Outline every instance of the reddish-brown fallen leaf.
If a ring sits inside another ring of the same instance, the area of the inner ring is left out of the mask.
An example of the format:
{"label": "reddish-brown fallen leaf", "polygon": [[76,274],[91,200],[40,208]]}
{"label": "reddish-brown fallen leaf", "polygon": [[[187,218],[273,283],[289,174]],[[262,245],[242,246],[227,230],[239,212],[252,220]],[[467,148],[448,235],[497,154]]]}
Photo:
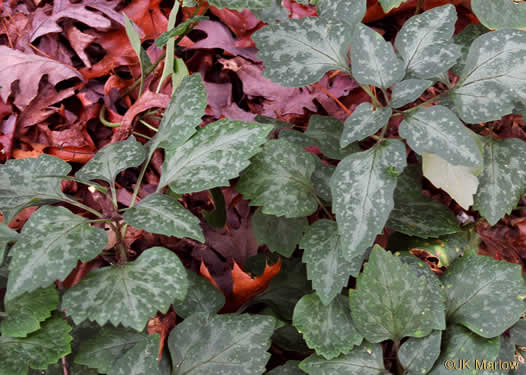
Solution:
{"label": "reddish-brown fallen leaf", "polygon": [[149,320],[147,326],[148,334],[152,335],[157,333],[160,334],[160,341],[158,355],[157,360],[161,361],[162,357],[162,352],[165,345],[166,340],[173,327],[175,327],[177,315],[174,311],[170,311],[166,314],[159,313],[153,318]]}
{"label": "reddish-brown fallen leaf", "polygon": [[0,144],[2,145],[1,154],[0,160],[8,160],[11,156],[13,146],[13,142],[16,130],[17,116],[16,114],[11,114],[9,117],[0,123]]}
{"label": "reddish-brown fallen leaf", "polygon": [[251,36],[254,32],[263,27],[264,23],[257,19],[250,10],[244,9],[241,11],[226,9],[228,8],[221,9],[211,6],[209,10],[223,22],[236,36],[238,40],[235,42],[235,46],[241,48],[254,47],[256,43],[252,40]]}

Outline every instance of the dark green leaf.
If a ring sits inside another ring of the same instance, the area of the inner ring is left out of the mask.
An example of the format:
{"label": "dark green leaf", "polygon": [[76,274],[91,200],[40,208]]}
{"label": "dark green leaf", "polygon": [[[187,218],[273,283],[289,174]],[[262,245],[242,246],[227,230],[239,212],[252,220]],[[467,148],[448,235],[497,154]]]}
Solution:
{"label": "dark green leaf", "polygon": [[346,120],[344,129],[340,140],[340,144],[343,148],[353,142],[360,141],[376,133],[376,132],[387,124],[392,114],[392,110],[391,107],[382,107],[374,109],[370,103],[361,103]]}
{"label": "dark green leaf", "polygon": [[301,370],[300,370],[298,366],[300,362],[298,361],[292,360],[288,360],[284,365],[276,367],[274,369],[267,373],[267,375],[301,375],[305,373]]}
{"label": "dark green leaf", "polygon": [[322,200],[326,202],[331,202],[332,200],[330,188],[330,179],[336,167],[332,165],[328,165],[324,162],[318,158],[314,158],[315,160],[316,167],[311,177],[312,182],[315,194]]}
{"label": "dark green leaf", "polygon": [[467,56],[471,45],[476,38],[485,33],[489,31],[487,28],[480,24],[468,24],[461,32],[454,36],[454,42],[461,47],[461,55],[456,64],[452,69],[453,73],[457,75],[460,75],[464,69],[466,61]]}
{"label": "dark green leaf", "polygon": [[18,233],[9,228],[6,224],[2,223],[0,223],[0,265],[3,263],[4,259],[4,255],[7,247],[9,243],[16,241],[18,237]]}
{"label": "dark green leaf", "polygon": [[226,223],[226,218],[227,214],[224,196],[221,188],[217,187],[210,190],[209,192],[213,201],[214,209],[210,211],[202,211],[203,216],[209,225],[215,228],[223,228]]}
{"label": "dark green leaf", "polygon": [[186,318],[193,314],[193,313],[202,312],[214,314],[220,310],[225,304],[225,298],[223,294],[215,288],[212,285],[209,281],[193,272],[189,271],[187,273],[189,285],[188,286],[188,292],[184,300],[176,300],[174,303],[174,309],[178,316]]}
{"label": "dark green leaf", "polygon": [[400,362],[404,369],[408,371],[408,375],[420,375],[428,373],[439,356],[440,355],[441,335],[441,331],[434,331],[428,336],[421,338],[409,338],[400,348],[398,355]]}
{"label": "dark green leaf", "polygon": [[312,115],[309,121],[308,127],[304,134],[309,137],[315,140],[314,145],[318,146],[318,147],[323,154],[329,158],[340,160],[352,152],[360,151],[356,144],[347,147],[351,142],[347,143],[344,148],[340,148],[340,140],[343,130],[343,124],[337,119],[328,116]]}
{"label": "dark green leaf", "polygon": [[526,345],[526,320],[522,319],[521,319],[511,327],[510,332],[509,330],[510,336],[512,341],[515,345],[525,347]]}
{"label": "dark green leaf", "polygon": [[182,22],[176,26],[160,35],[155,41],[156,47],[161,49],[168,42],[170,38],[187,34],[190,29],[190,26],[195,23],[197,24],[202,20],[207,20],[210,18],[206,16],[194,16]]}

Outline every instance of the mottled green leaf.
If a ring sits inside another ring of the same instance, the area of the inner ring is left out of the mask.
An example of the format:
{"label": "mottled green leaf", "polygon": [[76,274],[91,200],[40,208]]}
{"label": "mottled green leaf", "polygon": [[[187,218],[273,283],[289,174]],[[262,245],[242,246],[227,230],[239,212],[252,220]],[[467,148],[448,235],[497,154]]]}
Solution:
{"label": "mottled green leaf", "polygon": [[305,135],[315,140],[315,144],[325,156],[334,159],[340,160],[352,152],[360,151],[358,146],[354,145],[347,147],[351,142],[345,145],[344,148],[340,148],[340,140],[344,126],[340,121],[332,117],[327,116],[313,115],[310,119]]}
{"label": "mottled green leaf", "polygon": [[491,139],[487,141],[484,148],[484,168],[482,173],[479,177],[479,188],[475,197],[474,206],[491,225],[495,225],[505,214],[509,214],[517,204],[526,187],[526,173],[523,168],[526,164],[526,142],[519,139],[510,139],[500,140]]}
{"label": "mottled green leaf", "polygon": [[293,324],[303,336],[308,346],[318,354],[329,360],[333,359],[341,354],[346,354],[350,352],[354,346],[360,345],[363,338],[353,325],[347,299],[346,297],[340,295],[333,299],[331,303],[327,305],[322,302],[317,294],[310,294],[303,297],[299,300],[295,308],[293,318]]}
{"label": "mottled green leaf", "polygon": [[361,103],[345,121],[345,126],[340,141],[340,145],[344,147],[354,142],[362,140],[376,133],[380,129],[387,124],[392,114],[392,110],[391,107],[382,107],[374,109],[370,103]]}
{"label": "mottled green leaf", "polygon": [[67,199],[66,195],[62,193],[60,186],[61,182],[61,178],[51,178],[43,176],[66,176],[71,170],[71,166],[67,163],[60,159],[46,154],[42,154],[37,158],[15,159],[8,160],[5,164],[0,164],[0,209],[3,213],[5,223],[10,223],[16,214],[24,208],[29,206],[49,203],[61,200]]}
{"label": "mottled green leaf", "polygon": [[405,63],[405,67],[409,75],[424,79],[428,78],[432,78],[446,71],[453,66],[460,55],[460,47],[453,43],[452,38],[455,28],[455,23],[457,19],[455,6],[448,4],[443,6],[434,8],[423,13],[412,17],[404,23],[395,40],[395,45],[398,51]]}
{"label": "mottled green leaf", "polygon": [[317,17],[306,17],[299,20],[291,19],[271,25],[267,25],[252,35],[259,51],[258,55],[263,61],[266,68],[262,73],[265,77],[284,86],[293,87],[302,87],[319,81],[325,73],[331,70],[348,70],[346,57],[351,40],[352,30],[349,26],[333,20]]}
{"label": "mottled green leaf", "polygon": [[326,202],[331,202],[332,198],[330,188],[330,179],[336,167],[332,165],[328,165],[318,158],[314,158],[315,160],[316,167],[311,177],[312,182],[315,194],[322,200]]}
{"label": "mottled green leaf", "polygon": [[146,70],[153,65],[151,62],[148,55],[142,46],[139,34],[137,30],[137,26],[128,18],[126,14],[123,13],[125,30],[129,41],[135,53],[138,58],[140,65],[141,73],[139,91],[139,96],[141,96],[143,91],[143,87],[144,81],[147,75]]}
{"label": "mottled green leaf", "polygon": [[98,179],[103,180],[111,184],[119,173],[128,168],[139,166],[144,160],[145,156],[145,152],[144,148],[140,142],[136,141],[135,137],[131,136],[123,141],[107,145],[98,151],[94,157],[75,174],[76,178],[84,180],[91,180]]}
{"label": "mottled green leaf", "polygon": [[519,297],[524,291],[524,282],[521,275],[521,266],[503,261],[498,261],[486,256],[477,256],[473,255],[460,258],[451,265],[441,278],[447,298],[447,318],[449,322],[463,325],[482,337],[491,338],[499,335],[519,320],[525,309],[524,303]]}
{"label": "mottled green leaf", "polygon": [[471,131],[463,125],[463,124],[454,113],[445,107],[440,105],[433,106],[419,109],[405,118],[400,125],[399,130],[400,135],[406,139],[410,147],[419,154],[426,152],[436,154],[450,163],[454,165],[460,165],[479,169],[482,165],[482,156]]}
{"label": "mottled green leaf", "polygon": [[144,328],[149,318],[153,317],[158,310],[165,313],[174,300],[183,300],[186,296],[188,285],[186,271],[176,254],[162,247],[154,247],[144,251],[138,259],[125,265],[117,265],[101,268],[91,272],[78,284],[66,292],[63,298],[62,308],[73,320],[77,324],[87,319],[95,321],[101,326],[108,322],[116,326],[120,323],[124,326],[133,328],[139,331]]}
{"label": "mottled green leaf", "polygon": [[286,257],[290,257],[296,248],[302,237],[304,232],[308,225],[308,221],[305,217],[291,218],[278,217],[264,214],[259,208],[252,217],[252,228],[257,241],[261,245],[265,244],[272,251]]}
{"label": "mottled green leaf", "polygon": [[526,79],[526,71],[524,67],[526,63],[526,32],[506,29],[480,35],[471,45],[460,80],[451,95],[461,119],[468,123],[480,123],[499,119],[503,116],[512,113],[514,107],[513,102],[517,97],[524,99],[523,83]]}
{"label": "mottled green leaf", "polygon": [[421,96],[427,89],[433,85],[433,82],[429,80],[415,79],[407,79],[395,84],[392,90],[391,106],[394,108],[399,108],[413,102]]}
{"label": "mottled green leaf", "polygon": [[349,353],[331,360],[327,360],[315,354],[302,361],[299,366],[304,371],[311,375],[379,375],[388,373],[384,366],[383,359],[382,349],[381,345],[364,342],[361,346],[354,349]]}
{"label": "mottled green leaf", "polygon": [[169,184],[172,191],[182,194],[201,191],[220,186],[229,186],[229,180],[238,176],[240,172],[250,164],[249,159],[260,151],[260,145],[266,142],[266,137],[273,128],[269,125],[242,122],[224,119],[210,124],[203,128],[183,145],[174,150],[167,150],[162,168],[161,178],[158,191]]}
{"label": "mottled green leaf", "polygon": [[347,24],[352,30],[356,24],[360,23],[364,17],[367,9],[367,1],[365,0],[342,1],[326,0],[319,0],[317,3],[317,12],[319,17],[328,18]]}
{"label": "mottled green leaf", "polygon": [[6,296],[6,300],[10,300],[26,292],[30,292],[38,288],[47,287],[55,281],[65,279],[77,264],[78,260],[86,262],[96,257],[107,244],[107,235],[103,229],[90,226],[88,220],[72,213],[63,207],[44,206],[36,211],[24,225],[19,239],[10,251],[9,279]]}
{"label": "mottled green leaf", "polygon": [[284,21],[288,19],[288,10],[282,4],[282,0],[272,0],[272,4],[270,7],[262,9],[256,9],[251,11],[257,18],[266,23],[273,23],[278,21],[280,22]]}
{"label": "mottled green leaf", "polygon": [[355,27],[352,39],[351,57],[353,78],[363,85],[373,85],[385,89],[402,80],[404,73],[404,69],[403,62],[397,57],[391,44],[385,41],[383,37],[375,31],[367,26],[360,24]]}
{"label": "mottled green leaf", "polygon": [[430,371],[440,354],[441,336],[441,331],[434,331],[428,336],[421,338],[409,338],[400,348],[398,355],[400,363],[405,370],[407,370],[408,375],[423,375]]}
{"label": "mottled green leaf", "polygon": [[106,327],[99,330],[95,337],[86,341],[81,344],[79,351],[75,357],[75,363],[85,365],[91,368],[96,368],[99,372],[110,375],[161,375],[159,363],[157,356],[160,338],[157,334],[150,336],[127,329],[110,327]]}
{"label": "mottled green leaf", "polygon": [[303,150],[301,146],[295,145],[283,140],[268,141],[262,152],[252,158],[250,167],[245,170],[236,188],[245,198],[251,200],[250,204],[254,206],[263,206],[262,213],[278,216],[293,217],[307,216],[316,211],[318,205],[313,194],[313,189],[311,177],[316,165],[313,155]]}
{"label": "mottled green leaf", "polygon": [[172,96],[170,103],[166,109],[157,134],[153,138],[148,144],[149,152],[152,153],[159,147],[172,150],[182,145],[197,131],[196,127],[201,124],[201,118],[204,114],[207,103],[207,94],[200,74],[197,73],[190,76],[184,77],[181,83]]}
{"label": "mottled green leaf", "polygon": [[499,352],[500,343],[499,336],[491,339],[483,338],[460,326],[452,325],[446,330],[442,353],[429,374],[432,375],[445,375],[453,373],[464,375],[471,375],[478,373],[475,368],[475,360],[490,362],[495,360]]}
{"label": "mottled green leaf", "polygon": [[267,373],[267,375],[299,375],[306,374],[301,370],[300,370],[298,366],[300,362],[301,361],[289,360],[284,365],[276,367],[274,369]]}
{"label": "mottled green leaf", "polygon": [[393,8],[397,8],[401,4],[408,0],[379,0],[379,4],[380,3],[382,7],[384,12],[386,13],[393,9]]}
{"label": "mottled green leaf", "polygon": [[461,53],[460,57],[455,65],[452,69],[452,72],[457,75],[460,75],[464,69],[466,61],[467,56],[469,52],[470,47],[474,40],[481,35],[489,31],[487,28],[480,24],[468,24],[461,32],[454,36],[454,40],[455,44],[459,45],[461,49]]}
{"label": "mottled green leaf", "polygon": [[206,313],[196,313],[186,319],[172,330],[168,340],[168,344],[174,370],[172,375],[214,375],[222,373],[232,375],[249,375],[264,374],[265,366],[271,355],[265,351],[270,347],[270,339],[275,327],[275,319],[269,316],[239,315],[227,314],[211,316]]}
{"label": "mottled green leaf", "polygon": [[526,4],[517,1],[499,0],[486,1],[482,0],[472,0],[471,5],[473,11],[480,22],[490,29],[500,29],[505,28],[526,29]]}
{"label": "mottled green leaf", "polygon": [[57,308],[59,301],[59,295],[54,285],[44,289],[38,289],[32,292],[24,294],[4,304],[8,315],[0,324],[0,331],[3,336],[18,337],[24,337],[40,328],[42,322],[51,316],[51,312]]}
{"label": "mottled green leaf", "polygon": [[5,375],[27,375],[29,366],[34,369],[47,369],[48,365],[55,363],[62,357],[70,353],[71,349],[70,344],[72,337],[68,334],[72,328],[67,324],[62,315],[57,314],[43,323],[41,329],[23,338],[16,338],[0,336],[0,374]]}
{"label": "mottled green leaf", "polygon": [[522,347],[526,346],[526,320],[522,319],[521,319],[511,327],[509,332],[512,341],[515,345],[522,346]]}
{"label": "mottled green leaf", "polygon": [[220,310],[225,304],[225,296],[219,291],[207,280],[194,272],[188,271],[187,273],[189,285],[188,286],[188,292],[184,300],[176,300],[173,305],[176,313],[183,318],[187,318],[194,313],[202,312],[214,314]]}
{"label": "mottled green leaf", "polygon": [[224,8],[241,10],[246,9],[258,9],[267,8],[272,5],[272,0],[210,0],[209,3],[219,8]]}
{"label": "mottled green leaf", "polygon": [[396,186],[396,178],[393,174],[402,172],[406,165],[405,145],[400,140],[387,140],[366,151],[349,155],[339,163],[331,179],[331,191],[333,199],[333,207],[337,220],[345,258],[351,262],[362,258],[365,251],[373,242],[377,234],[381,233],[390,213],[394,206],[393,193]]}
{"label": "mottled green leaf", "polygon": [[398,341],[407,336],[414,337],[425,337],[434,329],[444,329],[442,321],[435,316],[433,309],[433,297],[429,294],[425,277],[418,277],[409,265],[405,264],[396,256],[376,245],[375,245],[363,272],[358,278],[356,289],[350,295],[351,314],[356,327],[367,340],[375,343],[390,339]]}
{"label": "mottled green leaf", "polygon": [[182,207],[182,205],[174,199],[166,195],[156,193],[148,196],[139,202],[135,207],[131,208],[124,213],[123,217],[126,222],[136,228],[143,229],[151,233],[163,234],[169,236],[174,236],[179,238],[186,237],[191,238],[204,243],[205,241],[200,224],[200,220],[189,211]]}
{"label": "mottled green leaf", "polygon": [[340,293],[343,287],[347,285],[350,274],[357,276],[361,267],[361,262],[350,263],[344,257],[344,252],[342,248],[336,222],[323,219],[314,223],[307,231],[300,244],[300,248],[304,249],[302,260],[306,265],[308,279],[312,281],[313,287],[317,292],[323,304],[327,305]]}
{"label": "mottled green leaf", "polygon": [[412,166],[407,168],[401,176],[399,176],[396,188],[394,192],[394,200],[395,204],[386,225],[391,228],[404,234],[416,236],[423,238],[435,237],[460,231],[454,214],[442,204],[424,195],[422,191],[421,176],[416,167]]}
{"label": "mottled green leaf", "polygon": [[0,223],[0,264],[2,264],[4,260],[4,255],[8,244],[17,240],[18,236],[18,233],[9,228],[6,224],[2,223]]}

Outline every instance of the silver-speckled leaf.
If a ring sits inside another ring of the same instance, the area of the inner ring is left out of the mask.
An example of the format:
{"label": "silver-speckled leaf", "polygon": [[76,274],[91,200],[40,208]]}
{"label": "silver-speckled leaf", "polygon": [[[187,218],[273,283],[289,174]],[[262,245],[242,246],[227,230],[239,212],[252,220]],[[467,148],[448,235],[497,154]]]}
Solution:
{"label": "silver-speckled leaf", "polygon": [[500,0],[485,1],[483,0],[472,0],[471,5],[473,11],[482,24],[491,29],[515,28],[524,30],[526,27],[526,4],[514,1]]}
{"label": "silver-speckled leaf", "polygon": [[5,319],[0,322],[0,331],[3,336],[18,337],[26,337],[28,334],[40,329],[41,323],[51,316],[51,312],[57,308],[59,301],[59,295],[54,285],[44,289],[38,289],[32,292],[24,294],[10,301],[5,304],[5,309],[8,315]]}
{"label": "silver-speckled leaf", "polygon": [[433,85],[433,82],[429,80],[415,79],[407,79],[398,83],[393,87],[392,92],[391,103],[390,103],[393,108],[399,108],[413,102],[421,96],[429,87]]}
{"label": "silver-speckled leaf", "polygon": [[89,273],[80,283],[66,292],[63,298],[62,309],[78,324],[86,320],[96,321],[101,326],[108,322],[115,326],[119,324],[140,331],[144,328],[149,318],[153,317],[158,310],[165,313],[174,300],[183,300],[186,296],[188,285],[186,271],[176,254],[167,249],[160,247],[153,247],[142,253],[138,259],[125,265],[117,265],[101,268]]}
{"label": "silver-speckled leaf", "polygon": [[353,78],[362,85],[373,85],[385,89],[402,80],[405,72],[403,62],[397,57],[391,44],[385,41],[381,35],[367,26],[360,24],[355,27],[352,39],[351,57]]}
{"label": "silver-speckled leaf", "polygon": [[409,265],[403,263],[399,258],[375,244],[367,263],[357,280],[356,290],[351,293],[350,298],[351,313],[355,326],[368,341],[377,343],[389,339],[398,341],[405,337],[425,337],[434,329],[443,329],[444,322],[437,318],[433,312],[433,296],[428,293],[427,282],[424,276],[419,277]]}
{"label": "silver-speckled leaf", "polygon": [[211,316],[206,313],[196,313],[186,319],[173,329],[168,339],[169,350],[172,357],[173,375],[214,375],[218,374],[241,375],[257,375],[265,373],[265,366],[271,355],[265,351],[270,347],[270,339],[274,331],[276,322],[274,318],[267,316],[242,314],[242,315],[227,314]]}
{"label": "silver-speckled leaf", "polygon": [[461,50],[461,55],[454,67],[452,68],[452,72],[456,75],[460,75],[464,69],[466,61],[467,56],[469,52],[470,47],[474,40],[481,35],[489,31],[487,28],[480,24],[469,24],[459,33],[453,37],[455,43],[460,46]]}
{"label": "silver-speckled leaf", "polygon": [[278,366],[266,374],[268,375],[302,375],[306,374],[298,367],[300,361],[292,360],[288,360],[290,361],[285,362],[285,364],[281,366]]}
{"label": "silver-speckled leaf", "polygon": [[307,152],[301,147],[283,140],[268,141],[262,152],[252,158],[250,167],[245,170],[236,188],[245,198],[251,200],[250,204],[254,206],[263,206],[262,213],[278,216],[284,216],[290,218],[310,215],[317,209],[318,205],[312,193],[313,189],[311,178],[316,165],[313,155]]}
{"label": "silver-speckled leaf", "polygon": [[367,248],[371,246],[377,234],[381,233],[394,205],[393,195],[397,180],[396,176],[402,172],[406,165],[406,154],[404,144],[398,140],[387,140],[366,151],[349,155],[339,163],[331,179],[331,190],[333,201],[333,209],[336,215],[345,258],[351,262],[362,261],[362,257]]}
{"label": "silver-speckled leaf", "polygon": [[316,167],[311,177],[315,194],[322,200],[326,202],[331,202],[332,200],[330,188],[330,179],[336,167],[332,165],[328,165],[318,158],[314,158],[315,160]]}
{"label": "silver-speckled leaf", "polygon": [[17,240],[18,236],[18,233],[9,228],[6,224],[2,223],[0,223],[0,265],[3,263],[4,259],[5,250],[6,250],[8,244]]}
{"label": "silver-speckled leaf", "polygon": [[308,221],[306,217],[291,218],[279,217],[264,214],[259,208],[252,217],[252,228],[257,241],[261,245],[265,244],[272,251],[289,258],[293,253],[301,239],[305,230],[308,226]]}
{"label": "silver-speckled leaf", "polygon": [[288,19],[288,12],[287,8],[283,6],[281,0],[272,0],[272,4],[270,7],[262,9],[256,9],[251,11],[257,18],[266,23],[282,22]]}
{"label": "silver-speckled leaf", "polygon": [[350,275],[357,276],[361,267],[361,262],[350,263],[345,259],[336,222],[324,219],[315,222],[307,231],[300,244],[300,248],[305,249],[301,260],[306,264],[308,279],[312,281],[313,289],[315,289],[323,304],[327,305],[340,293],[343,287],[347,285]]}
{"label": "silver-speckled leaf", "polygon": [[34,205],[49,203],[61,200],[67,199],[66,195],[62,193],[60,186],[61,182],[61,178],[50,178],[42,176],[66,176],[71,170],[71,166],[59,158],[44,154],[42,154],[37,158],[15,159],[8,160],[5,164],[0,164],[0,209],[3,213],[5,223],[9,223],[23,208]]}
{"label": "silver-speckled leaf", "polygon": [[196,127],[201,124],[201,118],[204,114],[207,103],[207,94],[200,74],[197,73],[190,76],[185,76],[181,83],[172,96],[171,100],[165,112],[157,133],[148,144],[149,152],[152,153],[156,148],[161,147],[165,149],[175,149],[185,142],[197,131]]}
{"label": "silver-speckled leaf", "polygon": [[169,236],[174,236],[179,238],[186,237],[191,238],[204,243],[205,239],[199,224],[200,220],[189,211],[183,208],[181,204],[176,200],[166,195],[156,193],[148,196],[142,200],[134,207],[126,211],[123,216],[125,222],[136,228],[143,229],[151,233],[163,234]]}
{"label": "silver-speckled leaf", "polygon": [[454,113],[445,107],[440,105],[433,106],[419,109],[405,118],[400,125],[399,130],[400,135],[406,139],[410,147],[416,152],[420,154],[425,152],[435,154],[452,164],[475,168],[480,168],[482,165],[482,157],[478,146],[475,141],[473,134],[458,118]]}
{"label": "silver-speckled leaf", "polygon": [[0,374],[5,375],[26,375],[28,372],[28,367],[44,370],[51,364],[55,363],[62,357],[70,353],[71,349],[70,344],[72,338],[68,333],[72,330],[61,314],[57,314],[43,323],[41,329],[23,338],[15,338],[4,336],[0,336]]}
{"label": "silver-speckled leaf", "polygon": [[398,352],[398,357],[401,365],[406,370],[408,375],[424,375],[430,371],[440,354],[440,349],[442,333],[441,331],[433,331],[431,334],[423,338],[409,338],[400,348]]}
{"label": "silver-speckled leaf", "polygon": [[321,301],[317,294],[310,294],[301,298],[296,305],[293,316],[293,324],[302,335],[309,347],[315,350],[317,354],[329,360],[336,358],[341,354],[346,354],[350,352],[354,346],[360,345],[363,339],[362,335],[357,331],[353,324],[348,304],[348,299],[342,295],[337,296],[330,304],[326,305]]}
{"label": "silver-speckled leaf", "polygon": [[275,24],[266,26],[256,32],[252,36],[259,50],[258,56],[263,60],[265,68],[263,76],[284,86],[293,87],[302,87],[319,81],[325,73],[331,70],[348,70],[346,56],[351,42],[352,30],[349,26],[340,22],[318,17],[306,17],[299,20],[291,19]]}
{"label": "silver-speckled leaf", "polygon": [[145,151],[143,145],[136,140],[134,136],[130,136],[127,140],[107,145],[98,151],[94,157],[75,174],[75,177],[82,180],[91,180],[98,179],[103,180],[112,184],[116,176],[121,172],[128,168],[139,166],[144,160],[145,156]]}
{"label": "silver-speckled leaf", "polygon": [[513,102],[518,97],[524,99],[525,95],[523,83],[526,79],[526,35],[524,31],[504,29],[482,35],[473,42],[469,51],[464,68],[459,81],[451,95],[461,119],[468,123],[480,123],[499,119],[503,116],[512,113],[514,107]]}
{"label": "silver-speckled leaf", "polygon": [[526,320],[522,319],[515,324],[511,327],[509,333],[510,333],[510,337],[512,341],[515,345],[522,346],[522,347],[526,346]]}
{"label": "silver-speckled leaf", "polygon": [[[450,375],[453,370],[455,374],[464,375],[470,375],[482,373],[475,370],[475,360],[490,362],[495,361],[499,353],[500,344],[498,336],[491,339],[483,338],[458,325],[450,325],[445,333],[445,337],[441,354],[430,373],[430,375]],[[454,369],[446,368],[445,363],[456,365]],[[467,362],[470,366],[464,366]]]}
{"label": "silver-speckled leaf", "polygon": [[[350,142],[343,147],[345,148],[340,148],[340,140],[344,126],[340,121],[332,117],[328,116],[312,115],[309,121],[308,127],[304,134],[317,141],[314,145],[317,145],[321,152],[326,156],[333,159],[341,160],[347,155],[353,152],[359,151],[359,147],[356,145],[350,145]],[[349,147],[344,147],[349,145]]]}
{"label": "silver-speckled leaf", "polygon": [[397,8],[399,5],[408,0],[379,0],[379,2],[381,5],[384,12],[387,13],[394,8]]}
{"label": "silver-speckled leaf", "polygon": [[367,0],[336,1],[332,0],[319,0],[317,3],[317,8],[318,16],[324,18],[329,18],[347,24],[352,30],[357,24],[361,22],[365,15],[367,8]]}
{"label": "silver-speckled leaf", "polygon": [[299,366],[302,370],[311,375],[380,375],[388,373],[384,366],[382,349],[381,345],[364,342],[361,346],[354,349],[349,353],[331,360],[327,360],[315,354],[312,355],[301,362]]}
{"label": "silver-speckled leaf", "polygon": [[81,343],[79,350],[74,359],[75,363],[84,365],[92,368],[96,368],[99,372],[110,375],[160,375],[159,361],[157,359],[160,338],[158,334],[150,336],[144,333],[139,333],[128,329],[110,327],[100,328],[96,336]]}
{"label": "silver-speckled leaf", "polygon": [[519,295],[524,294],[524,281],[521,277],[521,266],[503,261],[498,261],[489,257],[472,255],[463,257],[455,261],[448,269],[441,278],[447,298],[447,318],[448,322],[464,325],[480,336],[490,338],[501,334],[519,320],[525,309],[524,304]]}
{"label": "silver-speckled leaf", "polygon": [[9,265],[9,275],[6,300],[10,300],[26,292],[30,292],[38,288],[47,287],[56,280],[64,280],[75,267],[79,260],[86,262],[96,257],[107,244],[107,234],[103,229],[90,226],[88,220],[72,213],[63,207],[44,206],[36,211],[25,224],[18,240],[12,248],[10,252],[11,261]]}
{"label": "silver-speckled leaf", "polygon": [[267,8],[272,6],[272,0],[210,0],[209,3],[214,6],[218,8],[224,8],[241,10],[246,9],[260,9]]}
{"label": "silver-speckled leaf", "polygon": [[247,123],[227,119],[223,119],[208,125],[191,138],[183,145],[174,150],[167,150],[165,154],[165,160],[162,166],[161,178],[158,190],[168,185],[174,192],[182,194],[202,191],[216,187],[229,185],[229,180],[238,176],[240,172],[250,164],[249,159],[260,151],[260,145],[266,142],[267,135],[272,130],[272,126],[255,123]]}
{"label": "silver-speckled leaf", "polygon": [[526,164],[526,142],[519,139],[514,139],[510,138],[503,140],[488,140],[485,145],[484,150],[484,168],[479,178],[479,187],[474,200],[474,206],[491,225],[495,225],[505,214],[509,214],[517,204],[526,187],[526,171],[523,169]]}
{"label": "silver-speckled leaf", "polygon": [[460,55],[460,47],[453,43],[452,38],[457,17],[455,6],[448,4],[443,6],[434,8],[423,13],[412,17],[406,21],[397,35],[395,41],[395,46],[405,62],[405,67],[409,75],[424,79],[428,78],[432,78],[446,71],[455,64]]}
{"label": "silver-speckled leaf", "polygon": [[208,280],[194,272],[188,271],[187,273],[189,285],[188,288],[188,292],[185,299],[181,301],[177,299],[174,303],[174,309],[178,316],[186,318],[193,314],[193,313],[202,312],[213,314],[217,313],[225,304],[225,298],[223,294],[214,287],[212,285]]}
{"label": "silver-speckled leaf", "polygon": [[341,147],[345,147],[353,142],[360,141],[376,133],[380,129],[387,124],[392,114],[392,110],[391,107],[382,107],[374,109],[370,103],[361,103],[346,120],[340,142]]}
{"label": "silver-speckled leaf", "polygon": [[399,176],[396,188],[394,192],[394,198],[395,206],[390,215],[386,225],[390,228],[402,233],[412,236],[417,236],[423,238],[435,237],[460,231],[455,215],[441,203],[426,196],[422,193],[421,175],[418,171],[416,166],[411,166],[406,168],[403,174]]}

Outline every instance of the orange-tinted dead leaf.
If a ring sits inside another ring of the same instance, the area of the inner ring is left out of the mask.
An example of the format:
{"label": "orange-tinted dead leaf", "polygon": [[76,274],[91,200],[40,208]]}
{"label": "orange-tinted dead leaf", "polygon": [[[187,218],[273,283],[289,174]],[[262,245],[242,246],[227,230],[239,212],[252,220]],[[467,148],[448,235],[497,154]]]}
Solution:
{"label": "orange-tinted dead leaf", "polygon": [[147,326],[147,330],[149,335],[160,334],[160,341],[158,355],[158,360],[162,360],[162,352],[167,338],[170,332],[176,324],[176,320],[177,316],[175,312],[170,311],[166,314],[159,313],[153,318],[149,320]]}

